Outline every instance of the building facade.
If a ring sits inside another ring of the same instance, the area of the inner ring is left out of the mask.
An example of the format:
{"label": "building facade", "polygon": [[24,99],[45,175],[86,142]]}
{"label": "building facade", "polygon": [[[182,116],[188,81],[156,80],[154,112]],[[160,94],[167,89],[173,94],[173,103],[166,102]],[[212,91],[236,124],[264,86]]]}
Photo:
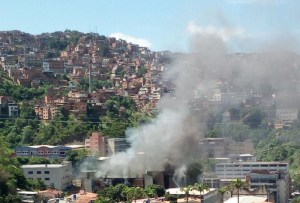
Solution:
{"label": "building facade", "polygon": [[97,154],[97,153],[101,156],[106,157],[111,156],[117,153],[126,151],[130,146],[130,143],[125,139],[127,138],[107,138],[100,133],[96,132],[93,132],[89,139],[85,139],[85,148],[90,150],[92,153]]}
{"label": "building facade", "polygon": [[264,186],[267,188],[268,192],[269,199],[271,199],[275,202],[282,203],[288,202],[290,192],[289,183],[289,174],[284,171],[277,171],[257,170],[258,171],[253,170],[250,174],[247,175],[247,179],[249,183],[250,189],[253,189]]}
{"label": "building facade", "polygon": [[28,165],[24,165],[21,167],[26,178],[35,180],[39,179],[45,182],[46,186],[50,186],[60,190],[64,190],[67,187],[72,185],[72,166],[70,162],[65,162],[62,164],[42,164]]}
{"label": "building facade", "polygon": [[276,171],[281,171],[287,173],[288,173],[289,167],[288,163],[282,162],[236,162],[232,163],[220,163],[216,164],[215,169],[216,174],[218,178],[225,179],[232,179],[241,178],[241,179],[245,178],[247,174],[251,173],[251,171],[259,170]]}
{"label": "building facade", "polygon": [[49,158],[65,158],[68,151],[73,150],[71,149],[81,148],[81,146],[61,146],[41,145],[37,145],[35,146],[30,146],[16,147],[15,150],[15,155],[18,157],[29,157],[33,156]]}
{"label": "building facade", "polygon": [[229,181],[230,183],[232,179],[236,179],[238,178],[242,179],[246,179],[249,184],[250,190],[253,190],[264,186],[267,187],[269,197],[272,197],[275,203],[283,203],[287,202],[290,195],[290,186],[289,167],[288,163],[280,162],[236,162],[232,163],[222,163],[216,164],[215,170],[217,177],[224,181]]}

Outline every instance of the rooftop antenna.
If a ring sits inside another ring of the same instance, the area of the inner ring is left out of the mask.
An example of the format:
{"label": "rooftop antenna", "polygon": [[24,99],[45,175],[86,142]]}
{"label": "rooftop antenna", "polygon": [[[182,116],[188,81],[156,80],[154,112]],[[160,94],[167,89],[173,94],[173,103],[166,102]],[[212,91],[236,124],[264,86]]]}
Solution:
{"label": "rooftop antenna", "polygon": [[91,72],[92,60],[90,60],[89,65],[89,93],[92,93],[92,84],[91,81],[92,83],[91,78]]}

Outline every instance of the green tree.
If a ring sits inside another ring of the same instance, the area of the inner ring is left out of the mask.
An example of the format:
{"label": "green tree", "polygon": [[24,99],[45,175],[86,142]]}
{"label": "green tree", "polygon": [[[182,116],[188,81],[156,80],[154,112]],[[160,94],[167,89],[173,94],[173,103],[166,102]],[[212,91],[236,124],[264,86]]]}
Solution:
{"label": "green tree", "polygon": [[27,145],[29,145],[33,143],[35,135],[35,130],[30,126],[25,126],[22,131],[21,135],[22,139],[22,144]]}
{"label": "green tree", "polygon": [[98,197],[98,198],[95,203],[115,203],[115,201],[107,197],[103,197],[102,196]]}
{"label": "green tree", "polygon": [[137,70],[137,77],[141,77],[145,75],[147,72],[147,68],[145,67],[139,67]]}
{"label": "green tree", "polygon": [[193,184],[196,182],[197,182],[197,177],[198,179],[199,175],[201,175],[203,171],[203,167],[202,163],[199,160],[195,161],[191,163],[187,166],[186,174],[188,181],[188,183]]}
{"label": "green tree", "polygon": [[209,189],[208,185],[204,183],[195,183],[192,187],[193,190],[197,190],[199,193],[199,197],[200,203],[202,201],[201,198],[201,193],[204,191]]}
{"label": "green tree", "polygon": [[238,178],[237,180],[236,178],[236,180],[232,182],[232,186],[237,190],[237,194],[238,202],[239,203],[239,198],[240,190],[243,186],[244,188],[245,182]]}
{"label": "green tree", "polygon": [[101,122],[99,126],[99,130],[104,134],[112,138],[119,137],[125,137],[125,132],[128,127],[129,127],[129,123],[126,122],[121,119],[112,117],[113,116],[103,116],[105,117],[101,117]]}
{"label": "green tree", "polygon": [[299,203],[300,201],[300,197],[296,197],[292,199],[291,202],[292,203]]}
{"label": "green tree", "polygon": [[164,196],[166,191],[164,187],[160,185],[152,184],[154,185],[150,185],[145,188],[146,191],[148,188],[155,191],[155,194],[160,197]]}
{"label": "green tree", "polygon": [[29,160],[28,164],[51,164],[50,160],[46,158],[42,157],[30,157]]}
{"label": "green tree", "polygon": [[187,186],[180,189],[183,193],[184,192],[185,197],[186,201],[187,202],[188,202],[190,194],[191,189],[192,191],[192,186],[190,185]]}
{"label": "green tree", "polygon": [[224,196],[227,191],[228,191],[228,187],[224,186],[218,189],[219,194],[220,192],[221,198],[221,202],[223,203],[224,201]]}
{"label": "green tree", "polygon": [[265,116],[264,112],[263,112],[259,109],[255,108],[251,108],[246,114],[243,120],[244,120],[244,123],[248,125],[252,128],[256,128],[262,124],[262,120],[263,120]]}
{"label": "green tree", "polygon": [[82,162],[80,161],[83,161],[88,155],[88,151],[85,149],[81,149],[77,150],[71,150],[67,152],[66,157],[67,160],[72,162],[72,166],[76,166]]}
{"label": "green tree", "polygon": [[25,104],[26,103],[22,103],[22,105],[20,107],[20,116],[21,118],[30,119],[37,118],[36,114],[34,110],[34,107],[27,103]]}
{"label": "green tree", "polygon": [[127,187],[125,191],[127,198],[127,200],[130,201],[134,200],[135,203],[136,201],[136,200],[140,198],[144,198],[145,197],[145,193],[143,188],[137,187],[128,187],[128,189]]}
{"label": "green tree", "polygon": [[112,186],[104,188],[104,189],[99,191],[98,196],[98,197],[103,199],[100,201],[112,201],[117,202],[126,201],[126,191],[128,187],[124,184],[117,184],[116,186]]}
{"label": "green tree", "polygon": [[45,183],[40,179],[35,179],[37,180],[28,180],[28,181],[30,185],[33,190],[46,190],[47,188]]}
{"label": "green tree", "polygon": [[149,198],[153,198],[157,196],[156,190],[155,190],[151,188],[147,187],[148,188],[145,188],[144,192],[147,197]]}

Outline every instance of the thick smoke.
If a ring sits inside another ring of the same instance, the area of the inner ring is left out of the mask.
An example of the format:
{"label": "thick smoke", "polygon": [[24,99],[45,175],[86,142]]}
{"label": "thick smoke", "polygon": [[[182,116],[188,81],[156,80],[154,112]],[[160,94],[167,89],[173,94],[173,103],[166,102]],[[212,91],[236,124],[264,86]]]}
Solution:
{"label": "thick smoke", "polygon": [[269,87],[279,100],[282,106],[290,107],[298,104],[299,99],[289,100],[298,95],[300,61],[297,54],[290,52],[269,50],[262,52],[243,54],[238,54],[228,53],[226,45],[218,36],[200,35],[194,34],[191,38],[191,54],[178,54],[172,65],[167,70],[164,77],[165,80],[172,78],[176,88],[172,95],[167,95],[163,97],[159,104],[159,114],[155,120],[138,128],[127,130],[127,137],[132,146],[128,151],[117,154],[101,164],[99,168],[98,177],[103,177],[107,175],[110,177],[135,177],[144,174],[148,171],[154,171],[163,170],[167,164],[171,164],[179,169],[174,174],[180,175],[185,167],[191,160],[199,158],[204,155],[199,154],[199,140],[202,138],[209,109],[199,106],[191,108],[191,103],[198,99],[209,99],[215,92],[232,93],[241,93],[248,94],[254,91],[262,91],[262,87]]}

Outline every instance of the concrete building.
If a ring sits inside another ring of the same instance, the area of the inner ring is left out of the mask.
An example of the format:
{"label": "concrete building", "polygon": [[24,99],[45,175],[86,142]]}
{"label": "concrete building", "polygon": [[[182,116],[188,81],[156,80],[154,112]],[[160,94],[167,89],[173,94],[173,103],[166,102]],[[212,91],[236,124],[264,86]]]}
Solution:
{"label": "concrete building", "polygon": [[43,63],[43,62],[37,55],[33,54],[29,54],[25,56],[24,61],[24,66],[33,67],[41,67]]}
{"label": "concrete building", "polygon": [[263,170],[272,171],[281,171],[287,174],[289,169],[289,167],[288,163],[280,162],[236,162],[232,163],[220,163],[216,164],[215,169],[216,174],[218,178],[225,179],[232,179],[241,178],[241,179],[245,178],[247,174],[251,173],[251,171]]}
{"label": "concrete building", "polygon": [[238,202],[243,203],[265,203],[263,202],[267,203],[267,199],[266,197],[250,196],[241,196],[238,201],[237,197],[233,197],[225,201],[224,203],[234,203]]}
{"label": "concrete building", "polygon": [[106,144],[106,139],[101,133],[97,132],[93,132],[89,139],[85,139],[85,146],[88,150],[89,148],[92,153],[99,153],[100,156],[105,156],[106,154],[105,146]]}
{"label": "concrete building", "polygon": [[22,169],[25,177],[29,179],[35,179],[33,180],[39,179],[43,180],[47,186],[52,186],[56,188],[56,189],[63,190],[67,187],[71,185],[72,185],[72,166],[70,162],[65,162],[62,164],[44,164],[26,165],[22,165]]}
{"label": "concrete building", "polygon": [[76,145],[62,146],[40,145],[36,145],[34,146],[30,146],[16,147],[15,150],[15,155],[18,157],[29,157],[33,156],[49,158],[62,158],[62,159],[66,157],[66,153],[71,150],[74,149],[82,148],[84,146],[80,145]]}
{"label": "concrete building", "polygon": [[276,109],[276,122],[279,123],[288,124],[293,122],[297,120],[298,118],[298,109],[294,108],[295,109],[291,108],[293,109]]}
{"label": "concrete building", "polygon": [[16,70],[20,68],[20,64],[18,63],[8,62],[4,62],[3,61],[2,66],[5,71],[12,70]]}
{"label": "concrete building", "polygon": [[96,132],[93,132],[89,139],[85,139],[85,148],[90,150],[93,154],[97,153],[101,154],[99,155],[104,157],[111,156],[119,152],[123,152],[127,150],[130,146],[130,142],[129,144],[126,138],[109,138],[109,139],[105,137],[100,133]]}
{"label": "concrete building", "polygon": [[125,139],[127,138],[109,138],[111,139],[107,139],[107,143],[106,148],[107,154],[111,156],[112,155],[116,154],[117,153],[126,151],[130,146],[130,143]]}
{"label": "concrete building", "polygon": [[235,162],[233,163],[222,163],[216,164],[215,170],[217,177],[223,180],[223,183],[230,182],[234,179],[238,178],[242,179],[246,178],[246,179],[249,184],[249,189],[253,190],[257,188],[266,187],[268,191],[265,194],[269,196],[269,200],[271,198],[277,203],[283,203],[287,202],[290,195],[290,186],[289,167],[288,163],[280,162]]}
{"label": "concrete building", "polygon": [[18,105],[14,102],[10,103],[8,103],[8,116],[11,117],[17,117],[19,114],[19,109]]}
{"label": "concrete building", "polygon": [[42,201],[41,200],[39,197],[39,193],[38,192],[30,191],[19,191],[17,192],[20,197],[22,200],[22,202],[38,203]]}
{"label": "concrete building", "polygon": [[[189,192],[190,197],[193,197],[194,199],[199,197],[199,195],[200,195],[201,201],[201,203],[213,203],[220,202],[221,200],[221,196],[217,189],[213,188],[210,188],[210,189],[202,191],[201,194],[201,196],[199,192],[200,191],[193,190]],[[181,188],[170,188],[165,191],[168,193],[174,195],[180,195],[184,196],[185,195],[184,191],[181,190]],[[196,201],[199,202],[199,200]]]}
{"label": "concrete building", "polygon": [[227,138],[203,138],[199,143],[199,149],[201,154],[208,154],[209,159],[210,158],[216,158],[237,156],[241,154],[253,154],[254,152],[254,148],[253,143],[249,140],[247,140],[243,142],[237,142],[233,140],[231,140]]}
{"label": "concrete building", "polygon": [[49,71],[53,72],[57,74],[61,74],[65,73],[64,61],[63,63],[63,61],[55,60],[46,60],[48,61],[44,61],[42,66],[44,71]]}
{"label": "concrete building", "polygon": [[284,172],[280,171],[272,171],[262,170],[258,171],[253,170],[251,173],[247,175],[247,179],[249,182],[250,189],[254,189],[263,186],[267,187],[269,199],[271,199],[275,202],[281,203],[288,202],[289,196],[290,196],[289,179],[289,175]]}

